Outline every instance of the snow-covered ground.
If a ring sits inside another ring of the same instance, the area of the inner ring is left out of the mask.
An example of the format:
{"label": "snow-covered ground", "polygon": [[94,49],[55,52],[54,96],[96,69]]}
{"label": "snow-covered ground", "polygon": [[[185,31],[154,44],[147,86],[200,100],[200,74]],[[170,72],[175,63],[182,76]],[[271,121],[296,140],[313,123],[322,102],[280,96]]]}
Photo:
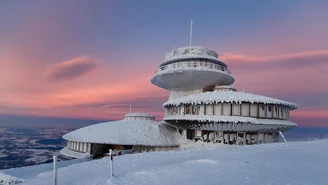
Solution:
{"label": "snow-covered ground", "polygon": [[[213,148],[209,149],[205,147],[201,149],[135,154],[114,157],[114,178],[109,179],[109,158],[70,164],[67,160],[66,165],[61,165],[58,171],[59,179],[58,185],[89,185],[112,184],[116,185],[155,184],[220,184],[228,185],[230,184],[237,185],[239,184],[256,185],[323,185],[328,184],[328,178],[327,174],[328,162],[327,158],[328,148],[328,140],[320,140],[316,141],[296,142],[267,144],[248,146],[237,146]],[[52,177],[51,164],[46,165],[13,169],[0,171],[0,175],[2,173],[26,180],[23,184],[28,185],[52,185]]]}

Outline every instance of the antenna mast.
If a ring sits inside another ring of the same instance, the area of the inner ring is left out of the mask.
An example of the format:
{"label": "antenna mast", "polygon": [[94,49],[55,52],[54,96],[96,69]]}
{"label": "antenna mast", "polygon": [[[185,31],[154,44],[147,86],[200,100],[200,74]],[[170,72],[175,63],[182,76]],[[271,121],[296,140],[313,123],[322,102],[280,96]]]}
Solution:
{"label": "antenna mast", "polygon": [[192,39],[192,30],[193,20],[191,20],[190,31],[190,40],[189,47],[191,47]]}

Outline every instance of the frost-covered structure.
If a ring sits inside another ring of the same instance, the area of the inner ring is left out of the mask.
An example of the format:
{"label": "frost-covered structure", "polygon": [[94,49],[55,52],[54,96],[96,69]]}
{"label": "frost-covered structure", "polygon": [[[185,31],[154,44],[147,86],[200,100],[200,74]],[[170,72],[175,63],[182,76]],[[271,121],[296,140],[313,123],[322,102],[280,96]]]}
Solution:
{"label": "frost-covered structure", "polygon": [[118,155],[129,153],[156,151],[177,149],[179,145],[178,138],[178,134],[175,129],[162,122],[156,122],[154,116],[143,113],[131,113],[125,115],[125,119],[117,121],[108,122],[87,126],[76,130],[66,134],[62,137],[68,141],[67,147],[61,150],[61,153],[67,156],[78,158],[82,158],[90,155],[94,157],[102,156],[103,154],[108,153],[109,149],[117,150]]}
{"label": "frost-covered structure", "polygon": [[297,104],[276,99],[244,92],[237,92],[236,88],[231,86],[235,80],[226,64],[218,59],[218,55],[215,51],[203,47],[193,46],[176,49],[166,54],[165,60],[159,67],[150,81],[157,86],[170,91],[169,100],[164,103],[165,112],[164,121],[171,125],[179,130],[183,137],[193,140],[200,140],[208,142],[217,142],[227,144],[251,144],[278,141],[279,131],[283,132],[296,126],[296,124],[289,121],[289,114],[290,110],[297,109]]}
{"label": "frost-covered structure", "polygon": [[289,111],[297,108],[297,104],[272,98],[244,92],[238,92],[232,85],[235,80],[225,63],[219,60],[216,52],[207,48],[195,46],[176,49],[166,54],[165,59],[151,79],[153,84],[170,91],[169,100],[163,104],[165,111],[163,122],[156,122],[153,116],[143,113],[131,113],[126,115],[124,120],[102,123],[85,127],[66,134],[62,137],[69,142],[66,147],[60,152],[70,157],[81,158],[90,155],[94,157],[100,156],[112,149],[117,150],[120,154],[152,151],[177,149],[181,143],[186,139],[198,141],[228,144],[247,144],[266,143],[278,141],[279,134],[298,125],[289,121]]}

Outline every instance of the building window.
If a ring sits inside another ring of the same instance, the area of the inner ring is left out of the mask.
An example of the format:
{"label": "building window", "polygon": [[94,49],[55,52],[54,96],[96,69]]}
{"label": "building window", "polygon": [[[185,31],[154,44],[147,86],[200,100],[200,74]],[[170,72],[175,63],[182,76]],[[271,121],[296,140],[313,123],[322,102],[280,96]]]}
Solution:
{"label": "building window", "polygon": [[268,106],[268,111],[271,112],[272,110],[272,106]]}
{"label": "building window", "polygon": [[189,104],[187,105],[185,105],[185,114],[190,114],[191,112],[191,105]]}
{"label": "building window", "polygon": [[238,104],[232,104],[233,106],[233,110],[232,108],[233,112],[233,115],[238,116],[240,115],[240,105]]}
{"label": "building window", "polygon": [[193,104],[192,107],[192,113],[193,115],[197,114],[197,105]]}
{"label": "building window", "polygon": [[283,120],[284,116],[283,107],[281,107],[280,110],[280,118],[282,118]]}
{"label": "building window", "polygon": [[169,108],[169,114],[172,115],[174,114],[174,108],[175,107],[171,106]]}
{"label": "building window", "polygon": [[191,140],[195,138],[195,130],[189,130],[188,128],[187,133],[187,139],[190,139]]}
{"label": "building window", "polygon": [[176,106],[174,106],[174,114],[177,115],[179,114],[179,108]]}
{"label": "building window", "polygon": [[263,112],[265,109],[265,105],[261,104],[263,105],[260,106]]}
{"label": "building window", "polygon": [[206,104],[206,115],[213,115],[213,104]]}

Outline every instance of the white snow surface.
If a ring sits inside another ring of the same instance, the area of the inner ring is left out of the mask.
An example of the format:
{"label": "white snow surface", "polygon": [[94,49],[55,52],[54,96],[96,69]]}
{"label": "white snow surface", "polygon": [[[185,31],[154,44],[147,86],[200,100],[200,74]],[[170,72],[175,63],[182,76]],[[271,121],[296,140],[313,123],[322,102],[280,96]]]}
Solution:
{"label": "white snow surface", "polygon": [[270,125],[286,125],[297,126],[297,124],[287,120],[269,119],[261,119],[249,117],[236,116],[210,115],[173,115],[171,116],[166,116],[165,115],[164,120],[196,120],[202,122],[210,121],[219,122],[227,122],[238,123],[240,122],[257,124]]}
{"label": "white snow surface", "polygon": [[24,181],[24,179],[19,179],[21,178],[14,177],[10,175],[6,175],[6,174],[0,172],[0,184],[7,185],[9,185],[19,183]]}
{"label": "white snow surface", "polygon": [[160,146],[179,146],[178,138],[178,134],[176,130],[165,124],[159,123],[155,121],[151,120],[119,120],[121,121],[116,121],[101,123],[84,127],[71,132],[64,135],[63,138],[67,140],[74,141],[96,143],[112,144],[133,145]]}
{"label": "white snow surface", "polygon": [[[109,158],[105,158],[61,167],[58,170],[58,185],[133,185],[137,184],[150,185],[182,184],[199,185],[217,184],[232,185],[328,185],[327,170],[328,162],[327,158],[328,146],[328,140],[313,141],[295,142],[266,144],[247,146],[239,146],[221,147],[212,149],[190,150],[159,152],[123,155],[114,157],[114,177],[110,179],[109,174]],[[21,185],[41,185],[52,184],[52,178],[53,172],[47,168],[41,173],[37,174],[33,173],[37,166],[30,170],[20,171],[21,167],[10,171],[0,171],[9,175],[15,174],[19,178],[24,178],[27,180]],[[35,176],[30,176],[31,172]]]}
{"label": "white snow surface", "polygon": [[248,92],[226,91],[215,91],[211,92],[206,92],[198,94],[191,95],[183,97],[168,101],[163,104],[163,106],[172,105],[179,106],[177,105],[184,104],[190,104],[203,103],[208,104],[219,103],[223,103],[227,102],[232,103],[237,103],[241,104],[243,102],[257,103],[272,104],[288,106],[291,109],[297,109],[298,105],[297,104],[281,100],[260,95],[256,95]]}

